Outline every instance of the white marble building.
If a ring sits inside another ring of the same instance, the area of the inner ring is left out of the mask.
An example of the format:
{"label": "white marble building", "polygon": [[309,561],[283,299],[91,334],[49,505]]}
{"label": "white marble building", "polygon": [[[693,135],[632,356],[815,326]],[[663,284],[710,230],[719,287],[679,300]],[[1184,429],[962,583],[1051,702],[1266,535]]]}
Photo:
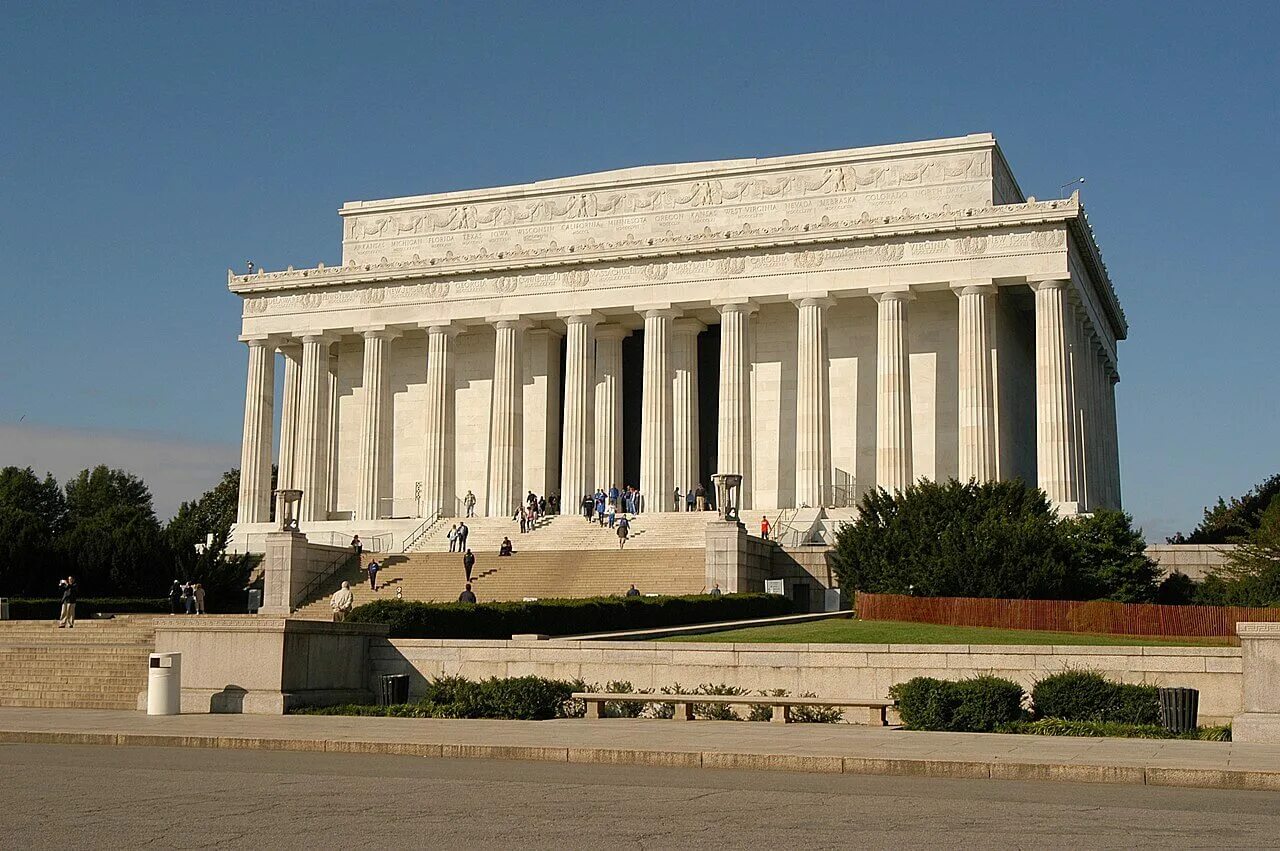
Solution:
{"label": "white marble building", "polygon": [[744,473],[745,507],[763,509],[852,503],[867,487],[899,488],[920,477],[1036,481],[1066,513],[1120,504],[1114,397],[1117,344],[1128,328],[1078,197],[1043,202],[1023,195],[992,135],[973,136],[794,156],[634,168],[497,188],[348,203],[342,206],[343,264],[228,276],[229,289],[243,298],[242,338],[249,350],[239,531],[268,528],[273,431],[279,429],[279,484],[302,490],[301,523],[346,531],[378,529],[390,519],[454,514],[464,493],[475,493],[479,514],[508,515],[526,492],[562,494],[567,506],[598,485],[636,483],[654,507],[717,471]]}

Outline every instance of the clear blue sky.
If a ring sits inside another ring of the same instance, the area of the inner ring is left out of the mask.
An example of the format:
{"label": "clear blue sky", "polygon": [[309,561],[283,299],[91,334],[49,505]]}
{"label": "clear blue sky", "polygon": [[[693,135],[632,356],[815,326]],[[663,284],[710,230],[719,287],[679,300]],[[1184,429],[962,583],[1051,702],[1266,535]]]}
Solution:
{"label": "clear blue sky", "polygon": [[6,4],[0,49],[0,463],[27,463],[59,473],[98,454],[146,473],[163,515],[210,484],[217,468],[238,463],[245,356],[237,335],[240,302],[225,290],[225,269],[251,259],[269,268],[340,261],[340,202],[514,182],[640,164],[790,153],[994,131],[1026,192],[1047,198],[1072,177],[1087,176],[1084,198],[1132,329],[1121,350],[1119,413],[1125,502],[1152,539],[1194,525],[1204,504],[1280,470],[1277,383],[1280,52],[1280,4],[793,3],[381,4],[12,3]]}

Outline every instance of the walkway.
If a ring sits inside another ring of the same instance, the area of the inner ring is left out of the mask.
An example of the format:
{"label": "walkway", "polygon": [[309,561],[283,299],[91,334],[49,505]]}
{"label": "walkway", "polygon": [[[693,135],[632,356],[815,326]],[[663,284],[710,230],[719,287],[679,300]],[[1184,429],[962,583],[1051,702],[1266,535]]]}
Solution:
{"label": "walkway", "polygon": [[707,768],[723,768],[982,779],[1071,781],[1280,791],[1280,746],[1185,741],[1066,738],[915,732],[845,725],[793,725],[781,728],[767,723],[609,719],[597,721],[574,719],[544,722],[296,716],[194,715],[156,718],[129,711],[0,709],[0,743],[96,744],[336,752]]}

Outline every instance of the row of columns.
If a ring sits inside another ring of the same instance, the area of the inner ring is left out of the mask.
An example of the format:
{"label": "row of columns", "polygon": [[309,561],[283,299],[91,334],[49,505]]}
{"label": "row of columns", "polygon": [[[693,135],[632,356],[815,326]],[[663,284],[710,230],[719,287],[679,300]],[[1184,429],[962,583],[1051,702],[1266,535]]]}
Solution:
{"label": "row of columns", "polygon": [[[1055,504],[1068,511],[1119,505],[1113,373],[1099,340],[1073,301],[1070,280],[1031,281],[1035,302],[1035,380],[1038,484]],[[666,306],[643,309],[644,329],[640,487],[652,510],[668,510],[674,490],[696,484],[699,478],[697,336],[706,326]],[[622,341],[631,331],[589,312],[564,315],[566,334],[560,492],[566,508],[597,487],[622,483]],[[280,346],[285,358],[279,481],[303,491],[300,521],[327,518],[331,463],[329,335],[304,335],[300,345]],[[958,473],[961,479],[992,480],[999,475],[994,345],[998,290],[989,280],[954,284],[959,303],[958,366]],[[796,504],[822,506],[830,492],[830,417],[826,312],[835,302],[823,294],[797,298]],[[876,484],[893,492],[913,482],[908,310],[910,290],[877,292]],[[516,316],[493,319],[495,334],[487,505],[489,515],[511,514],[523,499],[523,350],[529,322]],[[751,317],[757,306],[744,301],[720,304],[721,330],[717,469],[744,474],[742,507],[750,507],[752,449]],[[455,511],[454,412],[455,325],[428,327],[421,511],[451,514]],[[250,340],[239,511],[242,522],[265,522],[269,514],[275,347],[262,340]],[[367,394],[360,437],[361,459],[356,520],[378,519],[388,463],[385,436],[390,428],[386,351],[396,331],[364,329],[363,385]]]}

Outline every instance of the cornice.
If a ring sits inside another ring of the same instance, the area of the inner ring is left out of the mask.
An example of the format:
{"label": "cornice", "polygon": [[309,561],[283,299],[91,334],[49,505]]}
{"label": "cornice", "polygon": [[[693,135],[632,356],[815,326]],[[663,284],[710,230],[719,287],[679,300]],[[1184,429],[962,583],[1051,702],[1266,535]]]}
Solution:
{"label": "cornice", "polygon": [[[1128,328],[1127,320],[1097,243],[1094,232],[1083,207],[1079,205],[1079,215],[1070,220],[1069,226],[1081,251],[1081,258],[1089,271],[1108,317],[1112,323],[1116,339],[1126,339]],[[1078,192],[1072,194],[1072,200],[1078,204]]]}
{"label": "cornice", "polygon": [[1055,223],[1070,223],[1080,218],[1081,209],[1076,196],[1066,199],[892,216],[874,216],[864,213],[858,220],[832,221],[825,216],[817,223],[798,225],[785,224],[758,228],[749,224],[732,231],[713,231],[706,227],[701,233],[600,242],[591,237],[581,244],[491,252],[481,249],[477,254],[424,260],[415,257],[405,261],[325,266],[269,272],[260,269],[252,275],[238,275],[228,269],[228,289],[243,296],[271,292],[373,282],[392,282],[493,272],[571,266],[625,260],[652,259],[834,243],[940,233],[998,229]]}

